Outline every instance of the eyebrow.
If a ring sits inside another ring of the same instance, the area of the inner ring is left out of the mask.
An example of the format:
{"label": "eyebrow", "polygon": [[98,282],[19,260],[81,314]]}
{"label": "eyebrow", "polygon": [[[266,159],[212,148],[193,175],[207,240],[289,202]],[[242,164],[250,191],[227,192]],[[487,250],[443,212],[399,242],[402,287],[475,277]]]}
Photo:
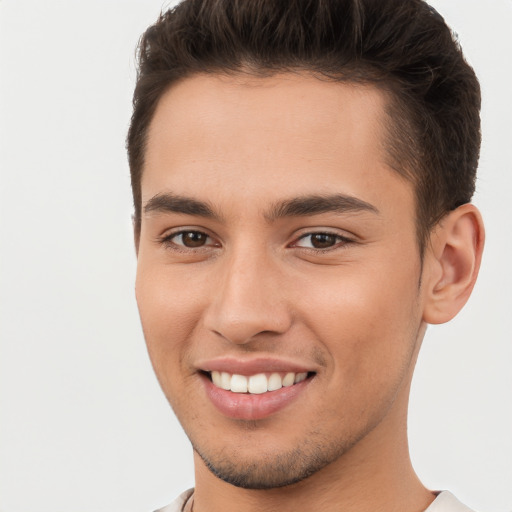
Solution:
{"label": "eyebrow", "polygon": [[158,212],[165,213],[178,213],[220,220],[220,215],[216,213],[208,203],[191,198],[170,193],[164,193],[162,194],[158,194],[151,198],[144,206],[144,213]]}
{"label": "eyebrow", "polygon": [[280,218],[296,216],[307,216],[316,215],[324,213],[336,213],[340,214],[362,212],[369,212],[375,214],[379,214],[378,209],[371,204],[355,197],[341,194],[334,194],[330,195],[307,195],[279,202],[274,205],[266,216],[267,220],[272,221]]}
{"label": "eyebrow", "polygon": [[[307,195],[280,201],[274,204],[265,215],[267,221],[272,222],[278,219],[288,217],[300,217],[316,215],[324,213],[335,213],[339,214],[363,212],[368,212],[379,215],[378,209],[371,204],[355,197],[341,194],[333,194],[331,195]],[[209,203],[192,198],[168,193],[154,195],[144,206],[144,213],[158,212],[167,213],[177,213],[208,218],[221,221],[222,216],[214,210]]]}

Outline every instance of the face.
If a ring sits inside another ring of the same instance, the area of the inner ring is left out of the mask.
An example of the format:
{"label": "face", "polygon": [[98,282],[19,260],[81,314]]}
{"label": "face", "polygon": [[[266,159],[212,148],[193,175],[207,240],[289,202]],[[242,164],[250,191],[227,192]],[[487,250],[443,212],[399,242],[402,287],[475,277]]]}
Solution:
{"label": "face", "polygon": [[271,488],[293,483],[344,460],[348,453],[364,450],[369,437],[390,444],[404,421],[407,391],[423,327],[420,255],[417,247],[413,187],[386,166],[383,136],[385,96],[375,88],[327,82],[305,75],[284,74],[268,78],[194,76],[174,86],[162,97],[150,127],[142,185],[142,218],[138,257],[136,295],[150,358],[163,390],[202,461],[217,477],[246,488]]}

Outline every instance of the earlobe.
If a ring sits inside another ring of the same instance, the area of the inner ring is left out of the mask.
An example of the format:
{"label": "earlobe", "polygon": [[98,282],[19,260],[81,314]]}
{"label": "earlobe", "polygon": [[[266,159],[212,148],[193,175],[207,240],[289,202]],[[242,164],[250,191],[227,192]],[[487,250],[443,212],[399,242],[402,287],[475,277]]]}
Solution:
{"label": "earlobe", "polygon": [[460,311],[467,301],[475,284],[480,266],[485,236],[483,222],[479,211],[473,204],[465,204],[447,214],[432,231],[430,238],[430,246],[426,249],[425,260],[424,291],[426,295],[423,319],[426,323],[435,324],[444,323],[452,319]]}

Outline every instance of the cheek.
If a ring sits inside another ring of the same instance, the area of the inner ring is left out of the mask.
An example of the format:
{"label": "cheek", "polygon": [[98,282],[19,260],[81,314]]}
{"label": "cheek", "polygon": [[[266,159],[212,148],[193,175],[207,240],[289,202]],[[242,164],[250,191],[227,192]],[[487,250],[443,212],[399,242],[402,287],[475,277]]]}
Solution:
{"label": "cheek", "polygon": [[186,354],[190,347],[188,341],[197,325],[202,305],[198,299],[204,294],[198,283],[191,282],[178,273],[163,269],[156,265],[138,263],[136,284],[136,297],[140,316],[149,355],[158,378],[165,389],[165,381],[177,374],[177,369],[186,358]]}
{"label": "cheek", "polygon": [[305,321],[323,344],[333,360],[333,367],[341,368],[343,377],[351,383],[363,379],[386,378],[386,374],[397,372],[405,364],[413,349],[416,341],[417,330],[421,321],[418,292],[419,269],[410,264],[406,267],[389,265],[385,268],[381,265],[367,265],[362,269],[340,267],[338,275],[325,279],[321,279],[309,284],[308,299],[303,308]]}
{"label": "cheek", "polygon": [[330,418],[332,429],[340,429],[340,416],[344,425],[361,426],[375,424],[391,406],[414,364],[414,357],[419,325],[421,318],[417,312],[417,288],[411,285],[410,277],[397,282],[389,273],[371,272],[367,266],[364,274],[351,273],[351,277],[346,276],[327,291],[310,296],[306,320],[331,362],[327,366],[326,378],[327,394],[332,397]]}

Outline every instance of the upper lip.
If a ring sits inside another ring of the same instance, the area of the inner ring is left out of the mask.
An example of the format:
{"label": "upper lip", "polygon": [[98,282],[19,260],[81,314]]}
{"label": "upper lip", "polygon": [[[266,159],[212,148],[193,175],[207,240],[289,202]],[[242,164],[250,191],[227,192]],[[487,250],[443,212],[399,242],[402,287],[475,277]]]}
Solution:
{"label": "upper lip", "polygon": [[197,366],[199,370],[208,372],[215,371],[244,375],[251,375],[268,372],[290,372],[297,373],[315,371],[310,367],[290,361],[273,358],[263,357],[259,357],[245,360],[231,357],[221,357],[212,359],[208,361],[202,362]]}

